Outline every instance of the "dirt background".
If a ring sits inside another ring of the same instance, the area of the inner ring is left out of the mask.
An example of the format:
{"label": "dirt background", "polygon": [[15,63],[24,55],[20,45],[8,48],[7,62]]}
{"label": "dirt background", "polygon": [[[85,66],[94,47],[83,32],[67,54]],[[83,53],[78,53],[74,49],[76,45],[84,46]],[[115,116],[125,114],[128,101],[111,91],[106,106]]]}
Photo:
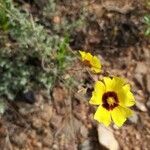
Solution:
{"label": "dirt background", "polygon": [[[124,126],[118,129],[114,124],[108,130],[93,120],[94,107],[89,105],[88,101],[91,95],[93,84],[97,76],[90,76],[88,72],[84,70],[78,60],[73,63],[76,70],[67,71],[66,75],[75,76],[77,82],[75,88],[69,88],[60,83],[53,89],[49,97],[44,96],[44,92],[41,91],[35,95],[35,104],[30,104],[20,101],[8,102],[8,106],[6,111],[0,119],[0,150],[77,150],[100,150],[109,148],[113,150],[117,150],[118,146],[113,145],[119,145],[119,149],[126,150],[150,150],[150,69],[150,39],[144,36],[143,32],[145,28],[143,20],[144,14],[150,12],[150,7],[146,6],[146,1],[142,0],[100,0],[91,1],[67,0],[62,0],[57,2],[60,9],[60,14],[65,15],[72,19],[76,19],[81,15],[80,11],[83,6],[89,14],[86,17],[86,25],[71,32],[71,37],[70,46],[74,51],[83,49],[99,56],[103,65],[103,71],[101,76],[107,75],[109,74],[122,76],[127,78],[131,84],[136,100],[136,105],[133,109],[135,110],[135,115],[126,122]],[[28,7],[28,9],[33,16],[40,15],[39,8],[47,2],[38,0],[35,4],[32,0],[28,1],[15,0],[20,4],[21,7]],[[57,24],[62,16],[55,16],[53,21]],[[86,93],[82,92],[86,88]],[[112,137],[111,141],[108,137]]]}

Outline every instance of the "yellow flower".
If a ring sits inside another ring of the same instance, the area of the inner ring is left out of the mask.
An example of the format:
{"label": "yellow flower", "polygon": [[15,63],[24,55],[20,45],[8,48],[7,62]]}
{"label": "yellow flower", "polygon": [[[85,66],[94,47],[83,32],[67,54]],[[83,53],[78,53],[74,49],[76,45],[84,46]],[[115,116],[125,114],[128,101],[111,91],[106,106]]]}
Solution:
{"label": "yellow flower", "polygon": [[103,82],[99,81],[96,82],[92,96],[89,102],[91,104],[95,105],[99,105],[97,110],[94,116],[94,119],[102,123],[107,126],[109,126],[112,120],[113,120],[115,124],[119,127],[121,127],[128,117],[132,115],[132,110],[127,107],[129,107],[133,106],[135,104],[135,100],[133,95],[130,90],[130,85],[125,82],[122,78],[117,77],[113,77],[112,79],[108,77],[104,77]]}
{"label": "yellow flower", "polygon": [[101,63],[98,57],[94,56],[89,53],[87,53],[83,51],[79,51],[80,55],[81,55],[82,61],[86,66],[89,66],[94,73],[100,73],[101,69]]}

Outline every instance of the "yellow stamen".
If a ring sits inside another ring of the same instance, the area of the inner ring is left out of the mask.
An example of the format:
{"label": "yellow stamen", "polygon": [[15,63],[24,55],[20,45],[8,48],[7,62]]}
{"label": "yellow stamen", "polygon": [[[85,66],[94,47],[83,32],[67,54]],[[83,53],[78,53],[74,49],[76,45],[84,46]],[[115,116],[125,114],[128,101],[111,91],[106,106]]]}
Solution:
{"label": "yellow stamen", "polygon": [[107,100],[107,102],[109,105],[113,105],[115,102],[115,101],[113,97],[109,97]]}

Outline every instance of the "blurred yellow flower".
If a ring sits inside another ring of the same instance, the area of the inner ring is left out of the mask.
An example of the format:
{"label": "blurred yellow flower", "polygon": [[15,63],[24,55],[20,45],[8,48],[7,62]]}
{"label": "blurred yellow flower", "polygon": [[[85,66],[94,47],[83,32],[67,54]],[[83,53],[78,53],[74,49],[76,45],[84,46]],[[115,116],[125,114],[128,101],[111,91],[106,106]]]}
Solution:
{"label": "blurred yellow flower", "polygon": [[132,110],[127,107],[129,107],[134,105],[135,104],[135,100],[133,95],[130,90],[130,85],[125,83],[124,79],[117,77],[113,77],[112,79],[108,77],[104,77],[103,82],[99,81],[96,82],[92,96],[89,102],[91,104],[95,105],[99,105],[97,110],[94,116],[94,119],[102,123],[106,126],[109,126],[112,120],[113,120],[115,124],[119,127],[121,127],[128,117],[132,115]]}
{"label": "blurred yellow flower", "polygon": [[98,57],[94,56],[89,53],[87,53],[83,51],[79,51],[79,52],[81,56],[82,61],[86,66],[90,67],[93,72],[96,73],[100,73],[101,71],[101,63]]}

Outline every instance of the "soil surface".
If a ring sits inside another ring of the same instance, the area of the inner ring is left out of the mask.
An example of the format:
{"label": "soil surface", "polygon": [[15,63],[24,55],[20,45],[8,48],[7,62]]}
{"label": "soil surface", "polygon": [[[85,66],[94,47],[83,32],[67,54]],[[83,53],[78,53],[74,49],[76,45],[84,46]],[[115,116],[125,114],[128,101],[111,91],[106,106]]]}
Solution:
{"label": "soil surface", "polygon": [[[124,77],[131,83],[133,92],[135,96],[137,104],[134,107],[135,115],[127,121],[123,127],[119,128],[113,125],[110,128],[119,145],[120,149],[125,150],[150,150],[150,68],[150,40],[143,35],[144,28],[143,17],[150,9],[146,4],[146,1],[134,0],[100,0],[90,1],[84,0],[82,2],[78,0],[74,1],[69,0],[65,1],[61,0],[58,4],[61,12],[69,18],[74,19],[84,15],[86,21],[85,25],[71,32],[71,37],[70,46],[74,51],[83,49],[99,56],[103,66],[103,71],[100,77],[107,75],[116,75]],[[81,150],[97,150],[106,149],[98,139],[98,123],[92,119],[95,111],[95,107],[89,105],[88,101],[91,95],[94,79],[100,78],[94,75],[90,75],[86,70],[82,69],[82,64],[77,60],[76,60],[73,67],[77,69],[68,71],[65,76],[69,75],[75,76],[76,82],[75,88],[66,87],[63,82],[54,87],[49,97],[46,97],[42,90],[35,94],[35,103],[31,104],[18,100],[14,102],[8,102],[8,106],[0,121],[0,150]],[[34,16],[41,14],[36,11],[43,5],[36,4],[32,1],[23,1],[23,3],[19,0],[19,5],[24,6],[30,6],[30,11]],[[55,16],[53,21],[58,23],[61,16]],[[86,11],[82,14],[81,8],[84,7]],[[44,5],[45,0],[43,2],[39,0]],[[84,14],[88,12],[88,16]]]}

